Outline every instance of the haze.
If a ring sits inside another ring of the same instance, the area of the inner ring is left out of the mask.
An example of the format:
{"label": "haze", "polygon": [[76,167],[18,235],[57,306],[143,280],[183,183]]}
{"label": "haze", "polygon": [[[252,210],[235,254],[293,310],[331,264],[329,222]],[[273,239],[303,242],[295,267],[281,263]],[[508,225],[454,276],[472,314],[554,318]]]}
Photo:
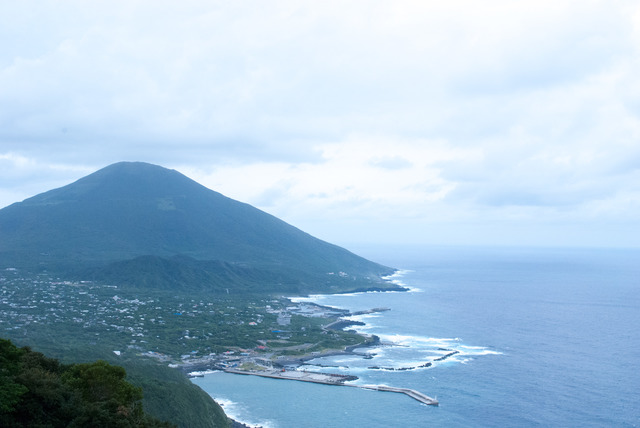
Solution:
{"label": "haze", "polygon": [[265,2],[257,1],[125,2],[38,1],[0,2],[0,208],[72,181],[120,160],[139,160],[173,168],[216,191],[258,207],[318,237],[340,245],[379,244],[435,244],[639,247],[640,239],[640,7],[637,1],[523,1]]}

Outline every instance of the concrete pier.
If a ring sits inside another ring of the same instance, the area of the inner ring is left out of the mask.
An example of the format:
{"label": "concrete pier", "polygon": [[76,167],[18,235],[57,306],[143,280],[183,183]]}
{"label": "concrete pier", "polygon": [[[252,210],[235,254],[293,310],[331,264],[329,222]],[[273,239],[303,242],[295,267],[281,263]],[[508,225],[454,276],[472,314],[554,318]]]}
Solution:
{"label": "concrete pier", "polygon": [[248,371],[233,369],[224,369],[225,372],[236,374],[258,376],[279,379],[293,380],[323,384],[332,385],[347,386],[378,391],[401,393],[406,395],[424,404],[437,406],[440,403],[435,399],[413,389],[393,387],[382,385],[360,385],[346,384],[345,382],[358,379],[357,377],[334,374],[300,371],[295,370],[289,371],[276,370],[258,371]]}
{"label": "concrete pier", "polygon": [[356,380],[358,377],[335,374],[322,373],[302,371],[292,370],[287,371],[277,370],[255,371],[248,371],[233,369],[225,369],[224,371],[228,373],[259,376],[264,377],[279,379],[293,380],[332,385],[344,385],[344,382],[349,381]]}
{"label": "concrete pier", "polygon": [[362,385],[364,386],[352,385],[365,389],[369,389],[379,391],[384,391],[391,392],[402,393],[424,404],[437,406],[439,403],[437,400],[422,393],[418,391],[412,389],[392,387],[381,385]]}

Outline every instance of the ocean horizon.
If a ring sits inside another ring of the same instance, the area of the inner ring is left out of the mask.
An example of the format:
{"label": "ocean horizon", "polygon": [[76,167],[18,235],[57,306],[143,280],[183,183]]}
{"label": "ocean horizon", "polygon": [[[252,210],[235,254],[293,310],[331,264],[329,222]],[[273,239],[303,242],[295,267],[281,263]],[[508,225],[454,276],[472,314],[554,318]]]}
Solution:
{"label": "ocean horizon", "polygon": [[292,299],[357,311],[386,306],[391,310],[353,317],[366,325],[350,327],[362,333],[379,335],[383,345],[357,350],[357,355],[340,355],[312,360],[299,369],[358,376],[358,385],[374,384],[415,389],[440,401],[439,407],[425,405],[401,394],[215,372],[192,380],[222,404],[229,416],[253,426],[278,427],[402,426],[407,427],[440,426],[602,426],[631,427],[640,426],[640,407],[637,403],[637,391],[640,384],[640,334],[636,327],[640,322],[640,249],[621,249],[420,247],[367,248],[358,252],[371,259],[401,269],[391,280],[400,282],[412,291],[321,295]]}

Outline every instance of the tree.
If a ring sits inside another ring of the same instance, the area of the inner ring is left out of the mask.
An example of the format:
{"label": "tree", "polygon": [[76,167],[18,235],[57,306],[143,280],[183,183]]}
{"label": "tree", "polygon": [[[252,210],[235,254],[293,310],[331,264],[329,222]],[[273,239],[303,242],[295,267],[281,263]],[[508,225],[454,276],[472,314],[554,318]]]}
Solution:
{"label": "tree", "polygon": [[59,427],[132,428],[171,427],[171,424],[154,419],[145,414],[142,407],[142,390],[126,382],[126,371],[121,367],[111,365],[104,361],[66,366],[37,352],[33,352],[28,348],[17,348],[10,341],[0,339],[0,427]]}
{"label": "tree", "polygon": [[15,347],[9,340],[0,339],[0,415],[4,413],[8,413],[14,410],[16,405],[24,394],[29,390],[26,387],[14,381],[15,376],[20,372],[20,358],[24,353],[24,351]]}

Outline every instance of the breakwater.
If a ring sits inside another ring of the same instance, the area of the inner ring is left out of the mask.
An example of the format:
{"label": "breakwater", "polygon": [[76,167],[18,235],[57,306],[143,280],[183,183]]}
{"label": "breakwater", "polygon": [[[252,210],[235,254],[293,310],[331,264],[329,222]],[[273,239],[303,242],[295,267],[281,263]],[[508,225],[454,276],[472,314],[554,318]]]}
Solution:
{"label": "breakwater", "polygon": [[390,392],[401,393],[406,395],[424,404],[437,406],[440,403],[436,399],[428,396],[418,391],[412,389],[404,388],[391,387],[383,385],[348,385],[351,386],[356,386],[365,389]]}
{"label": "breakwater", "polygon": [[224,371],[228,373],[258,376],[279,379],[293,380],[332,385],[344,385],[345,382],[350,381],[357,380],[357,376],[351,376],[335,374],[310,372],[294,370],[275,370],[253,371],[249,371],[234,369],[225,369]]}
{"label": "breakwater", "polygon": [[424,404],[437,406],[439,403],[436,399],[428,396],[416,390],[405,388],[392,387],[384,385],[360,385],[346,384],[345,382],[359,379],[355,376],[335,374],[311,372],[295,370],[291,371],[284,370],[249,371],[234,369],[224,369],[225,372],[234,374],[258,376],[277,379],[294,380],[321,384],[354,387],[371,390],[388,392],[401,393],[406,395]]}

